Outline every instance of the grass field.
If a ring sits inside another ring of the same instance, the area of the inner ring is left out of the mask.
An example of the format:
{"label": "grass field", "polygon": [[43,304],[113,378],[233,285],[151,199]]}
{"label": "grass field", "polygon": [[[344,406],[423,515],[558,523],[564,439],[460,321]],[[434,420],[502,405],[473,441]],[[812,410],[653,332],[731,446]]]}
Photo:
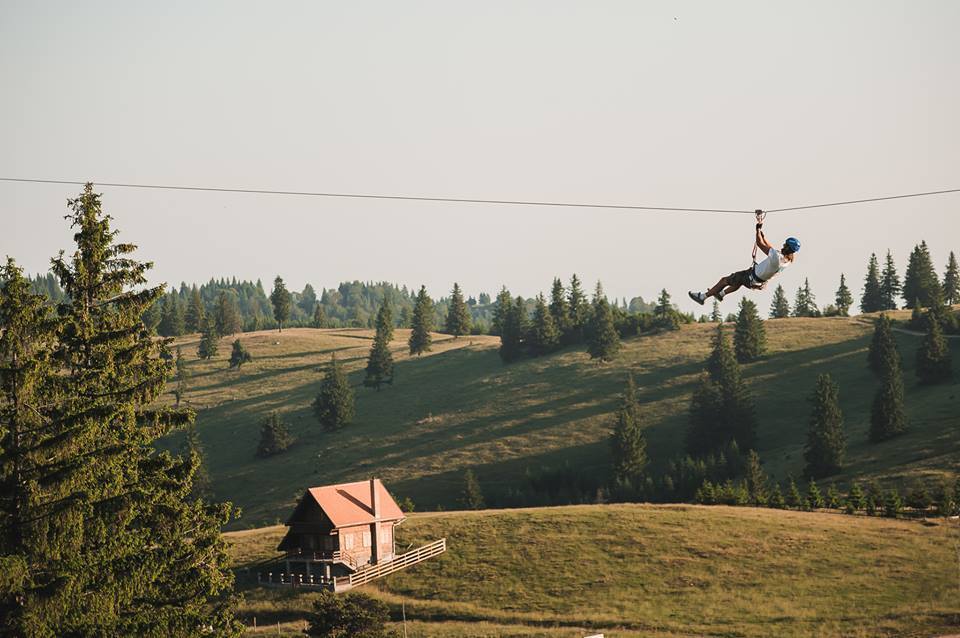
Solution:
{"label": "grass field", "polygon": [[[207,362],[194,358],[197,337],[180,338],[193,375],[187,401],[199,410],[198,423],[217,497],[235,502],[246,511],[238,526],[255,527],[281,521],[305,487],[379,476],[397,496],[411,496],[420,510],[455,507],[464,469],[473,467],[487,493],[496,496],[524,479],[525,470],[569,464],[583,472],[605,477],[609,463],[608,436],[617,399],[629,370],[639,385],[651,459],[660,463],[681,451],[689,396],[707,354],[714,326],[693,324],[675,332],[629,339],[615,362],[599,365],[578,349],[504,366],[497,355],[498,338],[435,336],[434,352],[411,360],[405,349],[408,330],[395,331],[396,382],[378,392],[361,386],[362,372],[372,336],[371,331],[296,329],[240,335],[255,360],[240,370],[228,370],[230,339],[222,339],[219,356]],[[869,409],[876,382],[864,363],[872,325],[869,318],[857,318],[785,319],[766,322],[769,352],[762,360],[744,367],[755,393],[759,419],[759,450],[768,472],[778,478],[800,474],[809,408],[807,398],[819,373],[830,372],[839,384],[848,435],[848,468],[837,479],[841,484],[854,477],[901,481],[919,477],[931,479],[960,470],[960,404],[957,385],[919,387],[913,375],[913,358],[920,336],[895,333],[904,359],[910,433],[880,445],[867,443]],[[345,364],[357,394],[357,421],[343,432],[328,434],[319,431],[310,408],[326,363],[333,352]],[[254,459],[261,420],[273,409],[282,414],[299,440],[288,452],[269,459]],[[955,361],[960,362],[960,338],[952,340]]]}
{"label": "grass field", "polygon": [[[960,521],[901,521],[834,514],[700,506],[595,505],[495,511],[432,513],[412,516],[398,529],[398,549],[446,536],[449,547],[447,554],[361,588],[387,602],[398,619],[402,603],[410,636],[521,636],[568,637],[603,631],[608,636],[926,636],[960,633]],[[245,597],[241,615],[248,625],[269,626],[264,635],[276,634],[277,622],[289,635],[301,630],[314,595],[291,590],[261,589],[251,585],[256,561],[271,558],[284,527],[228,533],[238,570],[238,584]]]}

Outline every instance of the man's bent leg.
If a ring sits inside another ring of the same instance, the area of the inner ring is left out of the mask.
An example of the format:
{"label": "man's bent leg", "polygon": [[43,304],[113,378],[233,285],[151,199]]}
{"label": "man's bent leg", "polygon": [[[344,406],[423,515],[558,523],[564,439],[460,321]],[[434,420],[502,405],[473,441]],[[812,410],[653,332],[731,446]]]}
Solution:
{"label": "man's bent leg", "polygon": [[708,297],[715,296],[721,290],[728,286],[728,277],[723,277],[711,288],[705,293],[705,297],[710,298]]}

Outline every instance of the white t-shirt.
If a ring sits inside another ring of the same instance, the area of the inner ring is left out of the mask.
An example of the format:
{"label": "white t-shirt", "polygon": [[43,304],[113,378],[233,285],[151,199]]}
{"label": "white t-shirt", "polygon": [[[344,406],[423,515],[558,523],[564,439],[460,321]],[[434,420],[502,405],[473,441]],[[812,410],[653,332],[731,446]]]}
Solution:
{"label": "white t-shirt", "polygon": [[790,265],[791,262],[786,259],[777,249],[771,248],[768,253],[766,258],[760,262],[756,264],[755,271],[756,276],[762,280],[767,281]]}

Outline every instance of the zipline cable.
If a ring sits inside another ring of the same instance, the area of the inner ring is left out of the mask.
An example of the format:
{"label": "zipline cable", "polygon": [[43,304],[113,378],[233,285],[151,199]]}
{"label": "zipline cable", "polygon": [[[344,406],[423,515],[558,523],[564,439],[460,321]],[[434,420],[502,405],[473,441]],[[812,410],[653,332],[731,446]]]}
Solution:
{"label": "zipline cable", "polygon": [[[755,214],[755,209],[733,209],[659,206],[651,205],[605,204],[573,202],[537,201],[421,196],[362,193],[343,193],[239,188],[95,182],[97,186],[108,187],[251,194],[389,200],[531,206],[609,209],[650,211]],[[949,189],[804,205],[781,208],[763,209],[763,213],[777,213],[891,200],[922,197],[954,193],[960,193],[960,188]],[[0,177],[0,181],[11,182],[74,185],[86,185],[86,181]]]}

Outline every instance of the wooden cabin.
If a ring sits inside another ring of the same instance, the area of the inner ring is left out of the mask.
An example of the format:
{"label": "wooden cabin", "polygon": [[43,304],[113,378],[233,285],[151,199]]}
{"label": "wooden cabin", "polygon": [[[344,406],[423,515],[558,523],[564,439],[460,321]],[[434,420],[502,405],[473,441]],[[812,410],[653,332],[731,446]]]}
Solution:
{"label": "wooden cabin", "polygon": [[372,566],[388,563],[396,557],[394,531],[396,526],[403,522],[405,516],[387,490],[377,478],[365,481],[310,488],[302,497],[286,524],[289,529],[277,549],[285,554],[284,562],[287,575],[302,583],[315,583],[319,585],[333,585],[338,577],[346,577]]}

